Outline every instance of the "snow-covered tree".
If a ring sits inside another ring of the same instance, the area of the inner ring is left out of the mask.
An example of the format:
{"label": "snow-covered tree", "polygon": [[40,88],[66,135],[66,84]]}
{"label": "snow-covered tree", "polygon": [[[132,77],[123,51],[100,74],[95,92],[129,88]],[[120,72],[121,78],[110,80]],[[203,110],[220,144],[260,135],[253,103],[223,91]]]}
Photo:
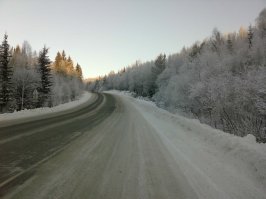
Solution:
{"label": "snow-covered tree", "polygon": [[30,108],[35,108],[37,104],[37,103],[34,98],[34,94],[40,86],[40,77],[39,73],[35,70],[31,69],[28,69],[20,67],[15,69],[13,77],[13,82],[15,89],[15,95],[17,107],[17,110],[22,110],[25,108],[29,109]]}
{"label": "snow-covered tree", "polygon": [[83,77],[82,70],[81,66],[77,63],[77,64],[75,68],[76,75],[79,80],[82,81]]}
{"label": "snow-covered tree", "polygon": [[234,32],[227,34],[223,34],[215,28],[211,36],[203,41],[194,43],[191,47],[185,47],[178,53],[167,56],[161,55],[153,61],[143,63],[138,62],[117,73],[111,73],[94,81],[89,84],[88,89],[99,91],[109,89],[127,90],[144,97],[148,97],[156,102],[157,105],[171,111],[177,111],[190,117],[194,117],[212,126],[240,136],[244,136],[250,133],[254,134],[258,140],[266,142],[266,90],[265,85],[266,72],[265,68],[266,64],[266,9],[263,9],[259,15],[254,26],[250,25],[247,30],[242,26],[238,32]]}

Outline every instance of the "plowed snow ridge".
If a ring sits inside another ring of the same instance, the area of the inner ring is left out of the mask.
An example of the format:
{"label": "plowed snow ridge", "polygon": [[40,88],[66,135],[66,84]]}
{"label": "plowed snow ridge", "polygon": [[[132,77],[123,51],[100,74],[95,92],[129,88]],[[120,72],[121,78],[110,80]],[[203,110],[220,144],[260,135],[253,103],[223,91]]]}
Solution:
{"label": "plowed snow ridge", "polygon": [[84,92],[80,98],[74,101],[73,101],[50,108],[48,107],[33,109],[24,110],[12,113],[8,113],[0,114],[0,122],[5,121],[11,121],[19,119],[29,118],[32,117],[45,115],[53,113],[56,113],[72,109],[81,105],[85,103],[91,98],[92,94],[87,92]]}

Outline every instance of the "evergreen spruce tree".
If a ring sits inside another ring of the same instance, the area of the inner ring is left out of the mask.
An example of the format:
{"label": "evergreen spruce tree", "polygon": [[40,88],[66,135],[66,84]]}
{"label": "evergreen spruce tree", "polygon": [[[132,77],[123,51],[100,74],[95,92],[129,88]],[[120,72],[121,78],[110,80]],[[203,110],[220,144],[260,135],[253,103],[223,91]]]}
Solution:
{"label": "evergreen spruce tree", "polygon": [[233,45],[232,40],[230,35],[228,35],[227,42],[227,47],[230,54],[233,54]]}
{"label": "evergreen spruce tree", "polygon": [[62,59],[65,60],[66,60],[66,54],[64,50],[62,52]]}
{"label": "evergreen spruce tree", "polygon": [[82,70],[81,66],[78,64],[77,64],[75,69],[77,77],[78,77],[78,79],[82,81],[83,77]]}
{"label": "evergreen spruce tree", "polygon": [[59,68],[60,62],[62,60],[62,56],[61,56],[60,52],[57,52],[57,54],[55,58],[54,66],[55,68]]}
{"label": "evergreen spruce tree", "polygon": [[72,60],[70,56],[68,56],[68,58],[66,62],[66,69],[67,75],[72,76],[74,76],[74,65]]}
{"label": "evergreen spruce tree", "polygon": [[10,54],[9,45],[7,40],[8,36],[7,34],[4,35],[4,39],[3,41],[1,46],[0,44],[0,111],[2,112],[12,108],[11,102],[13,101],[13,93],[12,80],[13,70],[10,64],[9,63],[11,55]]}
{"label": "evergreen spruce tree", "polygon": [[193,59],[197,57],[197,56],[200,52],[200,45],[199,47],[198,43],[195,43],[192,47],[190,54],[189,52],[190,60],[193,61]]}
{"label": "evergreen spruce tree", "polygon": [[156,81],[159,75],[162,73],[166,66],[166,56],[165,54],[161,54],[156,58],[155,62],[155,66],[153,67],[152,68],[152,74],[151,85],[149,89],[148,90],[149,97],[151,97],[157,92],[158,88],[157,83],[156,85]]}
{"label": "evergreen spruce tree", "polygon": [[64,61],[62,56],[60,52],[57,52],[57,54],[55,58],[55,60],[53,64],[54,71],[57,73],[62,75],[64,71],[63,72]]}
{"label": "evergreen spruce tree", "polygon": [[39,66],[39,70],[41,77],[41,84],[40,93],[41,91],[40,104],[41,106],[45,106],[52,101],[51,100],[51,88],[52,84],[51,77],[51,70],[50,66],[51,62],[47,54],[48,54],[48,48],[45,47],[40,51],[38,60]]}
{"label": "evergreen spruce tree", "polygon": [[166,55],[164,54],[160,54],[155,61],[155,67],[153,69],[155,70],[153,70],[156,75],[158,75],[165,69],[166,65]]}
{"label": "evergreen spruce tree", "polygon": [[249,50],[252,46],[253,34],[253,30],[251,24],[248,29],[248,36]]}

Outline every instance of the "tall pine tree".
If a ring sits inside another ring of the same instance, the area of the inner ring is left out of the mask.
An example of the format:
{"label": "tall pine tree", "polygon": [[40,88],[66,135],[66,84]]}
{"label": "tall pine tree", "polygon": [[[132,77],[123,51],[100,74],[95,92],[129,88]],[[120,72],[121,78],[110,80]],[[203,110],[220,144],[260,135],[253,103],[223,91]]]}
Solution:
{"label": "tall pine tree", "polygon": [[62,59],[65,60],[66,60],[66,54],[64,50],[62,52]]}
{"label": "tall pine tree", "polygon": [[52,85],[51,76],[51,65],[50,67],[51,62],[47,54],[48,54],[48,48],[45,47],[40,51],[38,61],[39,65],[39,69],[41,76],[41,84],[40,93],[41,91],[40,104],[41,106],[45,106],[49,105],[50,107],[51,97],[51,89]]}
{"label": "tall pine tree", "polygon": [[82,81],[83,77],[82,69],[80,65],[77,63],[76,68],[75,67],[76,74],[79,80]]}
{"label": "tall pine tree", "polygon": [[10,54],[9,45],[7,39],[8,39],[8,35],[6,34],[4,35],[4,39],[3,41],[1,46],[0,44],[0,111],[2,112],[7,110],[11,108],[11,103],[13,100],[13,93],[12,80],[13,70],[10,64],[9,63],[11,55]]}
{"label": "tall pine tree", "polygon": [[74,75],[74,67],[73,62],[70,56],[68,56],[68,58],[66,62],[66,71],[67,75],[72,76]]}
{"label": "tall pine tree", "polygon": [[151,80],[150,85],[151,85],[149,89],[148,88],[148,93],[149,97],[151,97],[157,92],[158,88],[157,83],[156,85],[156,81],[158,77],[163,71],[166,67],[166,55],[164,54],[160,54],[156,59],[154,64],[155,66],[151,68],[152,72]]}
{"label": "tall pine tree", "polygon": [[227,42],[227,48],[230,54],[233,54],[233,41],[232,43],[231,35],[228,35]]}
{"label": "tall pine tree", "polygon": [[61,52],[57,52],[57,54],[55,58],[54,65],[54,67],[56,70],[57,71],[60,65],[61,59],[62,61],[62,57],[60,53]]}
{"label": "tall pine tree", "polygon": [[251,49],[252,45],[253,36],[254,32],[253,34],[253,29],[251,25],[250,25],[248,29],[248,37],[249,49]]}

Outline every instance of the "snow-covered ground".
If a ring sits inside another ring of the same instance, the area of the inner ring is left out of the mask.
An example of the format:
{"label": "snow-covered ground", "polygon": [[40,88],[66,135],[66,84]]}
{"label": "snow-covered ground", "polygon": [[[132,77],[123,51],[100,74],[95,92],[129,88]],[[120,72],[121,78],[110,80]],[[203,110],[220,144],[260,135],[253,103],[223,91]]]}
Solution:
{"label": "snow-covered ground", "polygon": [[35,175],[6,198],[35,199],[60,198],[64,199],[79,198],[97,198],[134,199],[138,198],[145,199],[158,199],[162,198],[175,199],[266,199],[266,145],[257,143],[252,135],[243,138],[234,136],[212,128],[197,121],[172,114],[157,107],[152,102],[134,98],[125,93],[111,91],[116,100],[112,102],[112,98],[106,97],[106,106],[116,107],[112,115],[90,130],[74,140],[68,147],[57,155],[48,160],[35,171]]}
{"label": "snow-covered ground", "polygon": [[80,98],[74,101],[56,106],[51,108],[48,107],[33,109],[19,111],[17,112],[0,114],[0,122],[5,121],[11,121],[19,119],[29,118],[33,117],[46,115],[49,114],[57,113],[75,108],[85,103],[91,98],[92,94],[87,92],[84,92]]}
{"label": "snow-covered ground", "polygon": [[172,155],[185,175],[189,182],[200,198],[266,198],[266,144],[256,143],[254,135],[249,135],[243,138],[235,136],[213,128],[207,125],[200,123],[198,120],[185,118],[179,115],[175,115],[157,107],[154,103],[147,101],[131,97],[129,92],[108,91],[111,93],[127,98],[138,110],[152,126]]}

